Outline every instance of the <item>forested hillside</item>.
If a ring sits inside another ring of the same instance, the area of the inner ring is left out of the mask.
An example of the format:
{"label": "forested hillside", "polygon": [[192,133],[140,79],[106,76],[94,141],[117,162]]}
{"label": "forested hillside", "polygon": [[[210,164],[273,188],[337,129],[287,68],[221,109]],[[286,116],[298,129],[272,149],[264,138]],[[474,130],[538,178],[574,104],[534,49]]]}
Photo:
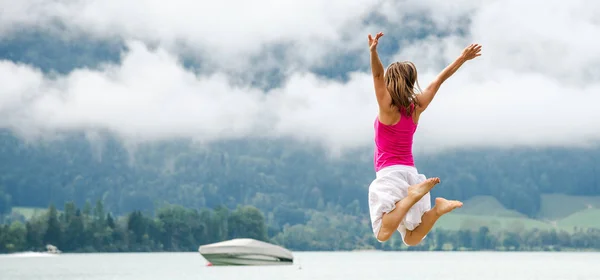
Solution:
{"label": "forested hillside", "polygon": [[[82,136],[75,135],[58,140],[26,143],[6,131],[0,136],[0,182],[4,206],[10,201],[13,206],[46,207],[52,202],[60,205],[71,200],[80,205],[87,200],[102,199],[107,209],[118,214],[136,210],[150,211],[165,203],[179,204],[186,207],[208,207],[225,206],[233,209],[239,204],[254,205],[282,222],[303,222],[299,214],[309,209],[324,210],[327,205],[339,206],[349,213],[366,215],[367,207],[366,202],[367,188],[374,175],[370,149],[333,158],[320,148],[296,142],[253,140],[233,141],[202,145],[184,141],[126,147],[116,140],[108,137],[101,141],[88,141]],[[497,149],[493,150],[468,150],[415,156],[421,173],[442,178],[442,183],[432,191],[433,195],[466,200],[474,196],[489,195],[495,197],[507,208],[535,217],[540,207],[541,193],[559,193],[573,195],[600,195],[599,168],[596,160],[600,157],[600,149]]]}
{"label": "forested hillside", "polygon": [[[90,141],[80,135],[47,141],[26,142],[5,131],[0,138],[1,210],[7,212],[12,206],[45,208],[53,203],[49,215],[38,215],[24,225],[17,222],[20,217],[13,215],[6,221],[13,223],[0,230],[0,243],[5,243],[2,252],[40,248],[46,242],[62,245],[68,251],[191,251],[198,245],[234,237],[252,237],[270,240],[296,250],[404,249],[399,239],[382,245],[373,239],[368,218],[367,187],[373,176],[370,150],[365,150],[336,158],[317,147],[295,142],[246,140],[203,145],[183,141],[127,147],[108,137],[101,141]],[[442,183],[434,189],[433,194],[465,200],[465,211],[470,215],[444,218],[426,243],[416,249],[520,250],[598,248],[593,241],[599,230],[586,230],[581,224],[596,228],[597,211],[584,211],[577,217],[559,221],[557,227],[521,217],[536,217],[541,209],[546,216],[564,217],[583,208],[600,206],[595,197],[579,206],[575,205],[576,195],[599,195],[596,159],[600,154],[600,149],[514,149],[498,150],[476,150],[417,156],[416,160],[422,172],[442,178]],[[548,196],[543,193],[564,193],[572,196]],[[486,195],[495,197],[502,205],[495,205]],[[186,208],[174,207],[168,204],[182,205]],[[85,205],[81,211],[75,205]]]}

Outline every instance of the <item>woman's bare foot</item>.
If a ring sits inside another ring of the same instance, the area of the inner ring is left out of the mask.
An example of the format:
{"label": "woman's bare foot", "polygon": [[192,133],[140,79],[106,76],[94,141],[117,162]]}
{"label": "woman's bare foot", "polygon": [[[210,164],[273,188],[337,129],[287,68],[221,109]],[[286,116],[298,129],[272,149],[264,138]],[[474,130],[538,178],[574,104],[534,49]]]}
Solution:
{"label": "woman's bare foot", "polygon": [[428,193],[434,186],[440,182],[440,178],[430,178],[418,184],[414,185],[408,187],[408,196],[413,198],[417,200],[421,199],[424,195]]}
{"label": "woman's bare foot", "polygon": [[440,216],[441,216],[448,213],[457,208],[458,208],[462,207],[463,203],[459,201],[455,200],[449,200],[439,197],[435,199],[435,204],[434,208],[436,212],[435,213]]}

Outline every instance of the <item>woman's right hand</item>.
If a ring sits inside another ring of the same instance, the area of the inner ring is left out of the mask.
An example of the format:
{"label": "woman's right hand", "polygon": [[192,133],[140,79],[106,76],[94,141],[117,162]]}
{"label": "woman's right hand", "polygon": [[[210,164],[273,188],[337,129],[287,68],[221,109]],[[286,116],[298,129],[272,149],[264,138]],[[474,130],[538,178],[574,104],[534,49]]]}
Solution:
{"label": "woman's right hand", "polygon": [[378,43],[378,39],[384,35],[383,32],[378,32],[380,33],[377,33],[375,38],[372,38],[371,34],[368,35],[368,36],[370,51],[375,51]]}
{"label": "woman's right hand", "polygon": [[472,59],[481,55],[480,51],[482,46],[478,44],[471,44],[462,51],[461,58],[465,61],[471,60]]}

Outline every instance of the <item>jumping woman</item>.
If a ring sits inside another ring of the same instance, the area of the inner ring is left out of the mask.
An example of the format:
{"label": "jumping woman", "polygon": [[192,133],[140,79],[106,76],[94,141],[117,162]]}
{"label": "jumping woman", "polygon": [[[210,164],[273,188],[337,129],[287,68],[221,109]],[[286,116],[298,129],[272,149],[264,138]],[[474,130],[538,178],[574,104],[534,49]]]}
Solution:
{"label": "jumping woman", "polygon": [[[376,50],[379,38],[384,35],[380,31],[374,39],[369,33],[370,58],[376,98],[379,106],[379,113],[374,123],[375,135],[375,144],[374,161],[376,177],[370,185],[368,194],[371,221],[374,234],[379,242],[386,242],[398,229],[406,246],[417,246],[426,236],[440,217],[461,206],[463,202],[441,198],[435,198],[435,207],[431,207],[430,190],[441,181],[438,177],[428,179],[415,168],[412,151],[413,137],[418,124],[419,118],[431,102],[442,83],[452,75],[467,61],[480,56],[481,46],[474,43],[464,49],[459,57],[442,71],[422,92],[418,86],[416,66],[411,62],[395,62],[389,65],[385,72]],[[415,82],[420,92],[415,92]]]}

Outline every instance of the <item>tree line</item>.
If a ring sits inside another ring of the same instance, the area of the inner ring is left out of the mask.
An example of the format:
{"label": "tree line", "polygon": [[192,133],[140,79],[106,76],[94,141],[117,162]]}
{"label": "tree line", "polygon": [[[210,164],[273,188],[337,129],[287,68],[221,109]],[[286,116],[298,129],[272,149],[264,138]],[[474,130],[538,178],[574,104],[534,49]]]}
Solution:
{"label": "tree line", "polygon": [[0,253],[9,253],[27,251],[41,251],[48,244],[54,245],[64,252],[119,252],[196,251],[200,245],[236,238],[252,238],[281,245],[295,251],[372,250],[574,250],[600,250],[600,229],[577,230],[572,233],[553,230],[534,230],[515,232],[492,232],[485,226],[476,231],[469,230],[451,231],[434,229],[420,246],[406,247],[397,234],[390,242],[380,243],[375,240],[366,221],[361,221],[349,216],[330,216],[316,211],[306,224],[286,225],[280,230],[270,227],[263,213],[253,206],[240,206],[234,209],[219,207],[212,209],[192,209],[174,205],[158,209],[155,215],[134,211],[117,219],[110,213],[106,213],[102,202],[98,201],[94,207],[87,202],[81,210],[72,202],[67,202],[61,212],[52,204],[43,215],[36,216],[29,220],[13,219],[0,226]]}
{"label": "tree line", "polygon": [[243,236],[265,241],[268,239],[264,217],[256,208],[249,206],[239,207],[233,210],[224,208],[195,210],[175,205],[158,209],[154,217],[139,211],[133,211],[124,217],[116,218],[110,213],[106,213],[102,202],[98,201],[93,208],[89,202],[81,209],[71,202],[66,203],[61,212],[52,204],[45,213],[28,220],[14,219],[0,226],[0,252],[41,251],[48,244],[56,246],[64,252],[130,252],[153,251],[196,251],[200,245]]}

